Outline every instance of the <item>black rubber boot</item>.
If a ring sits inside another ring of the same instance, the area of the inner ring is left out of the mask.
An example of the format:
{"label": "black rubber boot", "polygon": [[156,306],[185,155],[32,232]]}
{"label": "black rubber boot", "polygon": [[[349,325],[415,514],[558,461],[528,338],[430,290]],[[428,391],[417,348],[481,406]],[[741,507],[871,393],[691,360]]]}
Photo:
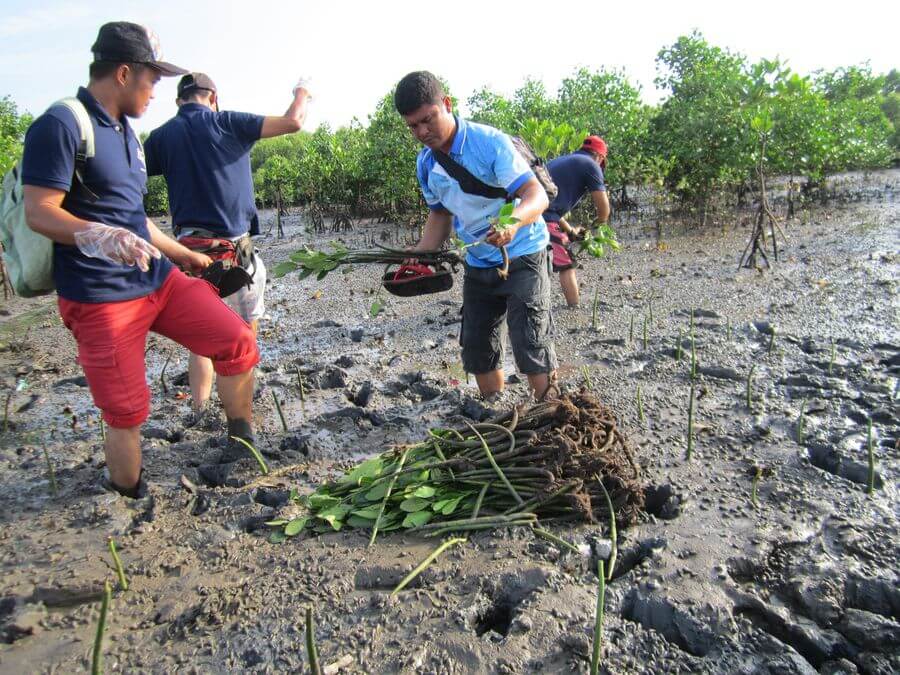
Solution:
{"label": "black rubber boot", "polygon": [[244,444],[233,439],[239,438],[251,445],[256,446],[256,441],[250,421],[242,418],[227,419],[227,429],[228,439],[227,444],[220,457],[219,463],[229,463],[234,462],[242,458],[251,456],[250,452]]}
{"label": "black rubber boot", "polygon": [[105,490],[110,491],[131,499],[141,499],[147,495],[147,485],[142,477],[142,472],[136,485],[130,488],[124,488],[113,483],[109,476],[108,470],[105,469],[101,478],[101,485]]}

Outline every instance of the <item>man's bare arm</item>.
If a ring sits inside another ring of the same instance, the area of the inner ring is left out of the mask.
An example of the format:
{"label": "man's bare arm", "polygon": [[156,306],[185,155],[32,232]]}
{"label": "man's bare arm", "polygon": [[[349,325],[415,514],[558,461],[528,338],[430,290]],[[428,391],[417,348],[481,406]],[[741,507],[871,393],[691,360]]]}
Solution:
{"label": "man's bare arm", "polygon": [[76,217],[61,207],[66,194],[64,190],[28,185],[24,185],[24,201],[26,221],[30,229],[58,243],[71,246],[75,246],[74,233],[87,229],[89,222]]}
{"label": "man's bare arm", "polygon": [[310,95],[307,89],[300,87],[295,90],[293,101],[283,116],[268,116],[264,118],[260,138],[269,138],[297,132],[301,129],[306,117]]}
{"label": "man's bare arm", "polygon": [[607,192],[604,190],[591,191],[591,197],[596,211],[597,219],[600,223],[605,223],[608,221],[610,214],[610,206]]}
{"label": "man's bare arm", "polygon": [[423,229],[423,236],[413,250],[422,251],[439,250],[450,235],[453,216],[449,211],[440,209],[438,210],[430,210]]}

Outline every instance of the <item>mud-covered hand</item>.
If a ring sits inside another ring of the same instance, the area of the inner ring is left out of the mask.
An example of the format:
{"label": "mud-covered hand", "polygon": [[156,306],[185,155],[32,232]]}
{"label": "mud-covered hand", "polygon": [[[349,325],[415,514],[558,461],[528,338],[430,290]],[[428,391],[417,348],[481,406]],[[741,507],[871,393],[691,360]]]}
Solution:
{"label": "mud-covered hand", "polygon": [[292,90],[292,94],[296,97],[299,92],[305,92],[307,99],[312,100],[311,87],[311,78],[303,76],[298,79],[296,84]]}
{"label": "mud-covered hand", "polygon": [[145,272],[149,270],[151,258],[160,259],[161,255],[160,251],[150,243],[127,229],[91,222],[85,229],[74,233],[75,244],[84,255],[114,263],[135,266]]}
{"label": "mud-covered hand", "polygon": [[498,229],[498,226],[492,226],[490,230],[485,238],[485,242],[498,248],[505,246],[512,242],[519,228],[519,225],[506,225]]}

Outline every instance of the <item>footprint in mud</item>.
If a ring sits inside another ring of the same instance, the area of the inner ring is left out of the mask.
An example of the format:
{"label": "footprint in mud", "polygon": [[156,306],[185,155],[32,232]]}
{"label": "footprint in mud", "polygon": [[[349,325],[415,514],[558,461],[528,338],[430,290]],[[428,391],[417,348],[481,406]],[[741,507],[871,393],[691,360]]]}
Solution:
{"label": "footprint in mud", "polygon": [[694,656],[704,657],[712,650],[716,641],[716,635],[704,622],[678,607],[670,599],[651,594],[639,589],[633,589],[624,598],[621,611],[623,618],[660,634],[668,641]]}
{"label": "footprint in mud", "polygon": [[[809,443],[807,450],[809,459],[813,466],[837,476],[861,485],[868,485],[869,473],[868,464],[850,458],[845,455],[837,448],[831,445],[816,443]],[[876,489],[882,489],[884,484],[880,474],[876,469],[874,477],[874,485]]]}
{"label": "footprint in mud", "polygon": [[681,514],[682,498],[676,491],[674,487],[671,483],[656,485],[650,483],[644,490],[644,510],[659,519],[666,520],[672,520],[676,518]]}

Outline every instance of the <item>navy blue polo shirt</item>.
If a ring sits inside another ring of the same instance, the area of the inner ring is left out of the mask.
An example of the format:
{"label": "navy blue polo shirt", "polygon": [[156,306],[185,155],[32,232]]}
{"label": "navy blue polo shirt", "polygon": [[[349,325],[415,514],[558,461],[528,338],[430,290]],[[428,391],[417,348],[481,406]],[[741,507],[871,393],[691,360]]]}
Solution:
{"label": "navy blue polo shirt", "polygon": [[585,151],[579,150],[572,154],[561,156],[550,161],[547,165],[550,174],[558,189],[558,195],[551,203],[543,215],[544,220],[548,222],[557,222],[576,206],[582,197],[589,192],[606,190],[602,170],[598,163]]}
{"label": "navy blue polo shirt", "polygon": [[[73,181],[76,155],[80,142],[78,125],[72,112],[63,106],[54,106],[35,120],[26,133],[22,166],[22,184],[66,191],[62,207],[74,216],[85,220],[128,229],[144,239],[150,241],[143,201],[147,178],[144,156],[140,143],[124,115],[114,120],[86,88],[79,88],[77,98],[85,105],[92,122],[95,140],[95,156],[87,161],[83,173],[84,184],[98,197],[95,202],[77,181]],[[116,302],[145,296],[159,288],[173,267],[166,258],[151,260],[149,272],[143,272],[138,267],[112,263],[83,255],[76,247],[54,243],[53,275],[59,296],[72,301],[88,303]]]}
{"label": "navy blue polo shirt", "polygon": [[200,103],[186,103],[180,107],[176,116],[151,133],[145,145],[149,175],[165,175],[172,219],[174,227],[198,226],[225,237],[238,237],[248,232],[256,212],[249,153],[254,143],[260,139],[264,117],[247,113],[231,112],[217,112]]}

